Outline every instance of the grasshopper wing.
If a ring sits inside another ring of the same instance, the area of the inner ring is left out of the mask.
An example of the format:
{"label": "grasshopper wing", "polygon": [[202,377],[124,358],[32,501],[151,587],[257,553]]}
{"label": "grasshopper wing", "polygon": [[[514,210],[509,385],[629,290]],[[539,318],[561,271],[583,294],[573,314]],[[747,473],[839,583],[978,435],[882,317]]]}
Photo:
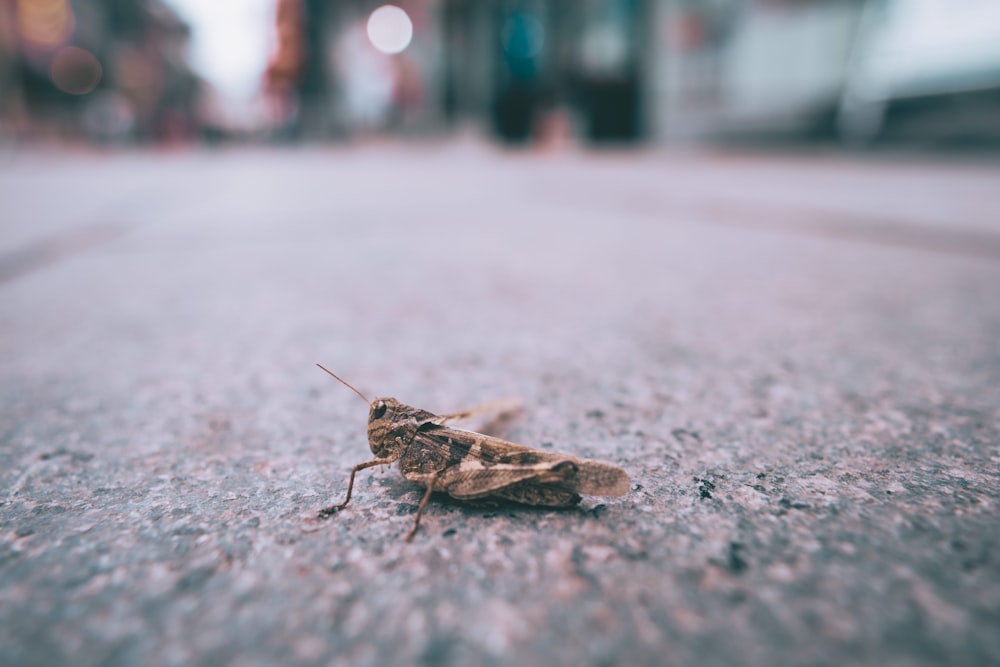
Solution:
{"label": "grasshopper wing", "polygon": [[434,487],[460,499],[481,498],[517,484],[527,483],[533,486],[557,487],[563,490],[598,495],[624,495],[629,490],[629,479],[624,470],[608,463],[575,457],[567,454],[538,450],[474,432],[440,426],[418,431],[411,451],[427,453],[441,463],[435,466]]}
{"label": "grasshopper wing", "polygon": [[529,482],[538,486],[558,485],[566,480],[567,476],[572,474],[572,463],[567,461],[537,464],[530,466],[511,464],[490,465],[480,460],[467,460],[443,471],[439,477],[441,490],[458,499],[471,499],[487,497],[503,490]]}
{"label": "grasshopper wing", "polygon": [[630,488],[630,479],[622,468],[607,462],[577,457],[567,453],[539,450],[479,434],[470,434],[478,440],[470,451],[475,457],[488,464],[510,464],[536,470],[538,474],[534,481],[541,484],[558,486],[567,490],[597,496],[621,496],[627,494]]}

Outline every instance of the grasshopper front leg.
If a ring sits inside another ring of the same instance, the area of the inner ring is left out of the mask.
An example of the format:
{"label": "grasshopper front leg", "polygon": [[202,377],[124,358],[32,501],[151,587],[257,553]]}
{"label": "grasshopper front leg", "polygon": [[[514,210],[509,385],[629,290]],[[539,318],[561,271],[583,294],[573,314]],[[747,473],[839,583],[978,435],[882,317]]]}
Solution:
{"label": "grasshopper front leg", "polygon": [[348,488],[345,500],[340,504],[331,506],[321,509],[318,513],[318,518],[327,518],[347,506],[351,498],[354,483],[356,474],[361,470],[379,465],[385,465],[393,463],[393,459],[380,458],[355,465],[351,471]]}
{"label": "grasshopper front leg", "polygon": [[435,473],[432,478],[428,481],[425,493],[419,505],[415,516],[414,523],[411,529],[404,539],[407,542],[411,542],[418,529],[421,516],[430,499],[434,489],[434,484],[439,474]]}

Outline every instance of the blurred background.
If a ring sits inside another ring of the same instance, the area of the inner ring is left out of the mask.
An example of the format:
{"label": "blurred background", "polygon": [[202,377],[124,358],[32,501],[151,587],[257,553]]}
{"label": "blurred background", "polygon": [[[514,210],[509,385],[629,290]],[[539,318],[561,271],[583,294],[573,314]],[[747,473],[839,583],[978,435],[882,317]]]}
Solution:
{"label": "blurred background", "polygon": [[435,137],[468,132],[508,144],[621,143],[652,145],[757,138],[869,146],[882,142],[995,145],[1000,129],[1000,4],[993,0],[400,0],[395,7],[365,0],[1,0],[0,5],[0,138],[6,142],[79,142],[106,146],[145,143],[340,141],[384,135]]}

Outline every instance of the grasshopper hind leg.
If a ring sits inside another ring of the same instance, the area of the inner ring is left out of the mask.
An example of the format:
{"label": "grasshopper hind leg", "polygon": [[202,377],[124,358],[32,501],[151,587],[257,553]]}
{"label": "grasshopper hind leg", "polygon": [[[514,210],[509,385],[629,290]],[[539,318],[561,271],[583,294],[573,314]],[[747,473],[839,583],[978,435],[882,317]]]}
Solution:
{"label": "grasshopper hind leg", "polygon": [[491,493],[489,498],[498,498],[512,501],[527,505],[558,508],[575,506],[580,502],[581,496],[574,492],[559,488],[529,483],[518,483]]}
{"label": "grasshopper hind leg", "polygon": [[414,520],[413,526],[404,539],[407,542],[411,542],[419,527],[420,519],[427,505],[434,490],[434,482],[437,476],[436,473],[427,484],[425,493],[418,507]]}

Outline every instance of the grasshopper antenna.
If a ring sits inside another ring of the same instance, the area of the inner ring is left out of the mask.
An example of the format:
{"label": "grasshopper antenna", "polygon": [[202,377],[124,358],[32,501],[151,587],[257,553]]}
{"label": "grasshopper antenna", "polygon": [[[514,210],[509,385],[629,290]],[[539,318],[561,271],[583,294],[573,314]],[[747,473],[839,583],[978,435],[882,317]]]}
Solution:
{"label": "grasshopper antenna", "polygon": [[318,362],[316,365],[337,380],[346,386],[353,391],[363,399],[367,403],[371,406],[371,401],[364,396],[360,391],[350,384],[320,364]]}

